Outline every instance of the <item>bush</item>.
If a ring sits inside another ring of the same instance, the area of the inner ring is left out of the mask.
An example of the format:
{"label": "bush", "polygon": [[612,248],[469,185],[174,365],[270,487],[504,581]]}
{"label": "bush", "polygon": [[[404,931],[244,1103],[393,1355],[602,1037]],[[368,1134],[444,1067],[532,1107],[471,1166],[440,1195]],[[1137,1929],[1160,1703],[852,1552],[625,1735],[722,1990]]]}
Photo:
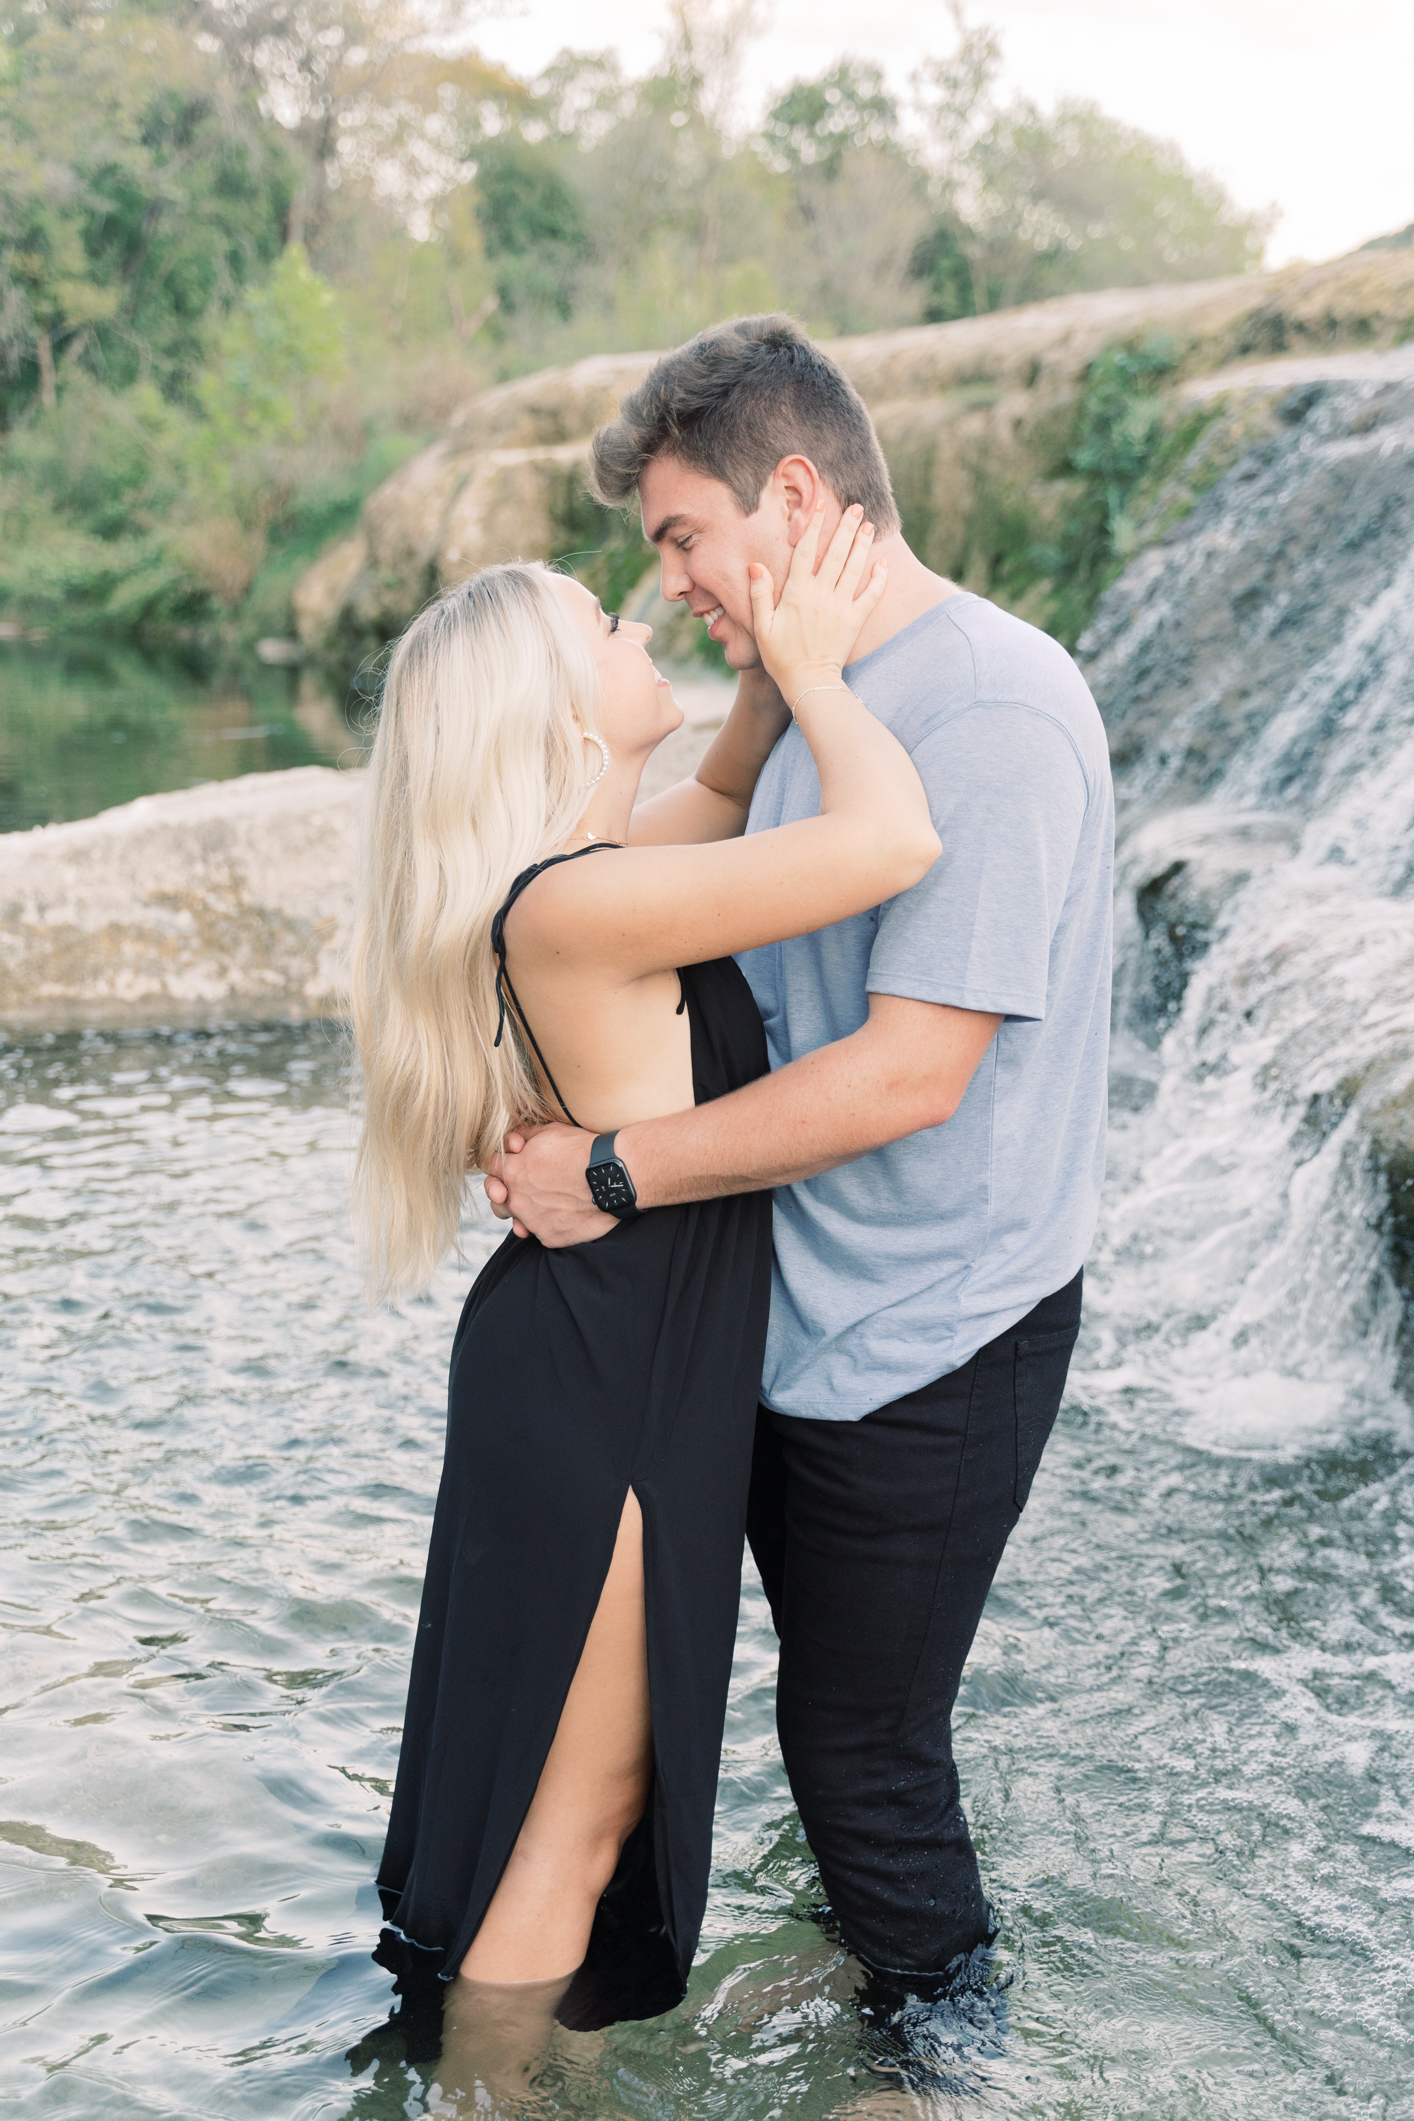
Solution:
{"label": "bush", "polygon": [[194,623],[206,616],[206,595],[180,557],[169,523],[184,488],[191,422],[147,384],[113,394],[80,373],[71,379],[56,410],[42,412],[5,444],[0,491],[0,605],[19,611],[30,625],[78,630],[144,631]]}
{"label": "bush", "polygon": [[983,480],[975,511],[984,522],[978,536],[983,543],[990,532],[989,590],[1072,648],[1088,623],[1099,597],[1145,537],[1150,507],[1169,474],[1190,454],[1218,410],[1215,403],[1182,409],[1162,389],[1179,365],[1179,348],[1169,339],[1151,339],[1140,344],[1110,347],[1093,362],[1053,470],[1065,493],[1056,529],[1039,535],[1036,510],[1024,497],[990,494]]}

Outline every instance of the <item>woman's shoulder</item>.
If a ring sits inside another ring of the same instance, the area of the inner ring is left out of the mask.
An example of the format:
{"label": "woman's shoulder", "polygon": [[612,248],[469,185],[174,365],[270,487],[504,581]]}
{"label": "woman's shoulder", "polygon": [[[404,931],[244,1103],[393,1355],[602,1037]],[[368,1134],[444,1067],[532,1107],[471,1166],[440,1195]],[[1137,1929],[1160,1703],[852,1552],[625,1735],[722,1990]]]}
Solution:
{"label": "woman's shoulder", "polygon": [[617,842],[595,841],[590,846],[557,852],[529,866],[514,879],[499,911],[501,920],[509,921],[518,940],[532,945],[563,938],[567,924],[578,924],[596,901],[603,901],[606,864],[578,859],[583,856],[605,853],[627,853]]}

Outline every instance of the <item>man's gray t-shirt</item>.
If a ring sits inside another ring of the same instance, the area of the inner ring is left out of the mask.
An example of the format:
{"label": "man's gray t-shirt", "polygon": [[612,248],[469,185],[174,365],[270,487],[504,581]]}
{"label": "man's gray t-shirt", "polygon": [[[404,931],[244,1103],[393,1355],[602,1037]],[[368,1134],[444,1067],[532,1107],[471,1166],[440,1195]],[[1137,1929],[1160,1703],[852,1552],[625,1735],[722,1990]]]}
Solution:
{"label": "man's gray t-shirt", "polygon": [[[853,1033],[867,1020],[870,993],[906,997],[1005,1017],[953,1118],[775,1193],[773,1293],[762,1397],[778,1413],[854,1420],[956,1368],[1077,1273],[1093,1235],[1103,1170],[1110,981],[1113,802],[1106,738],[1095,702],[1071,658],[1050,638],[977,596],[962,592],[934,608],[846,671],[852,689],[908,749],[927,789],[943,853],[918,886],[863,915],[739,958],[764,1019],[773,1068]],[[819,778],[800,730],[789,729],[761,773],[747,829],[755,832],[819,813]]]}

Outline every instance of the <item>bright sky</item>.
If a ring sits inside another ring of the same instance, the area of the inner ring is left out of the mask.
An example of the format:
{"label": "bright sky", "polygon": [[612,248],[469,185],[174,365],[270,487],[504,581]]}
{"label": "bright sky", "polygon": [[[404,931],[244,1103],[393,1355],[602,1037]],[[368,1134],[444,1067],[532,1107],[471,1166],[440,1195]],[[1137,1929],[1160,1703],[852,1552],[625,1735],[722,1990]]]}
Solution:
{"label": "bright sky", "polygon": [[[1178,142],[1191,161],[1218,174],[1243,207],[1282,209],[1267,257],[1272,264],[1334,256],[1414,219],[1414,0],[972,0],[968,18],[1001,32],[1005,83],[1046,105],[1061,95],[1084,95],[1120,118]],[[952,20],[941,0],[763,0],[764,32],[748,51],[742,105],[750,117],[794,77],[819,74],[844,52],[878,61],[898,90],[921,55],[952,48]],[[478,21],[474,39],[485,54],[530,74],[562,48],[617,48],[630,71],[646,70],[658,57],[665,11],[661,0],[491,0],[495,13]]]}

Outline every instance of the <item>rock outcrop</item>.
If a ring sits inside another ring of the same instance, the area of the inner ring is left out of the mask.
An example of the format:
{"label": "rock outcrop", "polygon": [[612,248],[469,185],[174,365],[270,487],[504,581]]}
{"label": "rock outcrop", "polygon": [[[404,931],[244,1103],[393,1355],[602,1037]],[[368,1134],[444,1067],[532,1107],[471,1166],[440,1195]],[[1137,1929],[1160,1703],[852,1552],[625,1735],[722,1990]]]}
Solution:
{"label": "rock outcrop", "polygon": [[147,797],[92,818],[0,837],[0,1023],[10,1028],[224,1019],[251,1020],[315,1016],[337,1007],[343,998],[354,874],[353,821],[362,775],[310,767]]}
{"label": "rock outcrop", "polygon": [[[996,511],[1019,501],[1042,526],[1064,509],[1069,488],[1054,475],[1077,392],[1096,355],[1114,343],[1163,337],[1176,349],[1180,383],[1235,363],[1393,345],[1414,330],[1414,255],[1357,254],[1329,265],[1206,283],[1091,293],[950,323],[837,341],[830,348],[871,409],[888,457],[911,540],[933,567],[987,590]],[[404,465],[368,499],[358,531],[323,554],[296,589],[295,606],[301,640],[312,653],[356,654],[397,632],[430,595],[495,559],[581,553],[624,535],[623,524],[588,500],[585,478],[589,435],[657,356],[645,353],[588,360],[498,386],[467,404],[440,440]]]}

